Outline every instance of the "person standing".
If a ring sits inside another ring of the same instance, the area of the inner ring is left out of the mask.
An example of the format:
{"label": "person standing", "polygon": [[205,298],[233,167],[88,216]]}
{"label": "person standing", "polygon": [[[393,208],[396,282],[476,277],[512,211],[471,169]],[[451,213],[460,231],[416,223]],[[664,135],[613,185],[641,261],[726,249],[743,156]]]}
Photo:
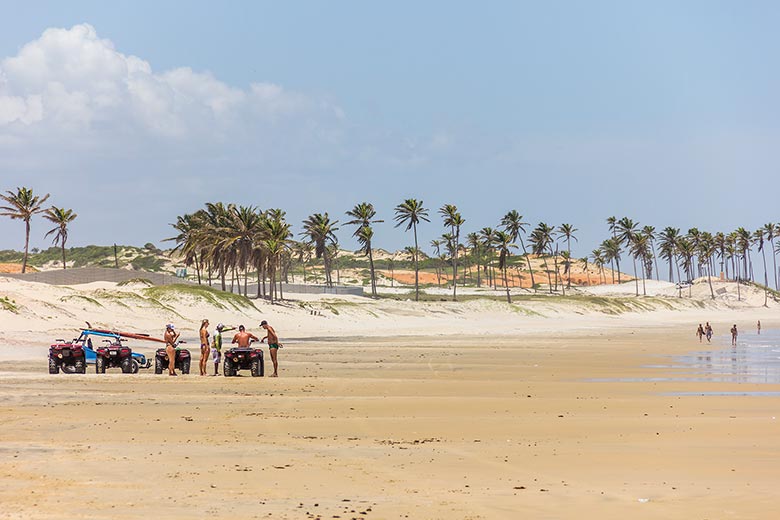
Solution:
{"label": "person standing", "polygon": [[207,375],[206,370],[210,351],[208,325],[209,327],[209,319],[203,319],[201,325],[199,332],[201,355],[199,365],[200,371],[200,375],[203,376]]}
{"label": "person standing", "polygon": [[175,328],[174,325],[170,323],[166,325],[166,330],[164,334],[164,339],[166,346],[166,353],[168,357],[168,362],[169,376],[175,376],[179,375],[175,371],[176,350],[175,347],[180,334],[175,332]]}
{"label": "person standing", "polygon": [[263,320],[260,325],[264,329],[266,330],[266,336],[261,339],[261,343],[267,340],[268,342],[269,353],[273,364],[274,370],[270,377],[278,377],[278,349],[281,348],[278,337],[274,329],[270,326],[266,320]]}
{"label": "person standing", "polygon": [[222,333],[224,329],[224,325],[220,322],[216,327],[212,342],[212,350],[211,348],[212,359],[214,363],[214,376],[218,376],[218,369],[221,359],[222,337]]}
{"label": "person standing", "polygon": [[736,346],[737,344],[737,340],[738,332],[736,324],[734,324],[730,331],[732,336],[732,346]]}
{"label": "person standing", "polygon": [[705,336],[709,344],[711,341],[711,339],[713,335],[713,330],[709,322],[706,322],[705,327]]}
{"label": "person standing", "polygon": [[759,319],[757,322],[757,334],[760,335],[761,331],[761,323]]}
{"label": "person standing", "polygon": [[702,341],[702,339],[704,335],[704,329],[702,325],[703,324],[699,324],[696,332],[696,336],[698,337],[700,344]]}

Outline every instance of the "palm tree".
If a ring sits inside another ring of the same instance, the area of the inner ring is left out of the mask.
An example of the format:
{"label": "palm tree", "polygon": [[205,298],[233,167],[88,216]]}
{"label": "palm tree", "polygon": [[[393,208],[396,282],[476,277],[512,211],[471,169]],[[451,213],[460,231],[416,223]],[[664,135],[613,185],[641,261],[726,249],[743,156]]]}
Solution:
{"label": "palm tree", "polygon": [[535,293],[536,291],[536,285],[534,279],[534,275],[529,256],[524,243],[521,233],[525,234],[525,228],[528,224],[522,221],[523,217],[515,210],[511,210],[501,219],[501,224],[506,232],[510,234],[513,242],[519,239],[523,253],[526,259],[531,279],[531,285]]}
{"label": "palm tree", "polygon": [[[693,258],[696,253],[694,246],[691,240],[685,237],[681,237],[678,241],[678,251],[688,280],[692,280],[694,278],[693,271]],[[691,295],[691,287],[689,284],[689,298]],[[681,292],[682,284],[680,284],[680,296]]]}
{"label": "palm tree", "polygon": [[308,237],[314,245],[315,258],[323,260],[325,271],[326,283],[329,287],[333,285],[331,273],[331,252],[328,248],[328,245],[336,245],[338,241],[335,235],[337,221],[331,221],[327,212],[323,214],[319,213],[312,214],[303,223],[304,230],[301,235]]}
{"label": "palm tree", "polygon": [[477,268],[477,287],[481,287],[481,283],[480,268],[482,260],[482,243],[479,236],[476,232],[470,232],[465,239],[470,249],[474,264]]}
{"label": "palm tree", "polygon": [[[656,235],[654,226],[647,225],[642,228],[642,234],[648,237],[648,241],[650,245],[656,276],[656,281],[658,281],[660,273],[659,272],[657,262],[657,257],[656,253],[655,246]],[[647,277],[651,277],[650,273]]]}
{"label": "palm tree", "polygon": [[25,187],[18,187],[16,193],[7,190],[5,194],[0,194],[0,198],[8,204],[7,206],[0,206],[1,216],[7,216],[14,220],[18,219],[25,221],[25,246],[22,269],[22,273],[25,273],[28,259],[29,251],[30,222],[33,215],[44,212],[42,205],[51,196],[47,194],[42,197],[34,195],[33,190]]}
{"label": "palm tree", "polygon": [[495,246],[499,252],[499,263],[498,265],[503,274],[504,285],[506,290],[507,302],[511,304],[511,298],[507,275],[508,260],[511,255],[510,248],[516,248],[517,246],[512,243],[512,238],[510,234],[504,231],[495,231],[493,238]]}
{"label": "palm tree", "polygon": [[715,240],[712,234],[708,232],[702,232],[699,241],[698,256],[705,266],[707,275],[708,283],[710,290],[712,299],[715,300],[715,294],[712,286],[711,277],[713,266],[712,258],[716,251]]}
{"label": "palm tree", "polygon": [[465,222],[455,205],[446,204],[439,209],[439,213],[444,217],[444,225],[450,227],[450,233],[453,237],[454,243],[451,247],[452,254],[453,278],[453,301],[457,301],[457,285],[458,263],[458,254],[460,246],[459,240],[461,227]]}
{"label": "palm tree", "polygon": [[44,211],[43,217],[56,225],[56,226],[46,233],[45,238],[54,234],[53,243],[56,247],[59,243],[61,245],[63,269],[66,269],[66,264],[65,247],[68,236],[68,224],[74,220],[77,216],[72,209],[64,209],[53,206]]}
{"label": "palm tree", "polygon": [[[616,217],[612,216],[606,219],[608,226],[609,230],[612,234],[612,238],[616,240],[617,248],[617,252],[612,258],[617,266],[618,284],[622,283],[621,280],[621,276],[620,267],[619,263],[621,250],[620,251],[621,241],[617,240],[617,221]],[[613,271],[613,277],[614,275],[614,269]]]}
{"label": "palm tree", "polygon": [[381,223],[385,221],[376,219],[375,220],[376,212],[372,204],[367,202],[363,202],[354,206],[352,210],[345,213],[354,219],[345,223],[348,225],[356,225],[358,226],[353,235],[361,245],[361,251],[369,257],[372,298],[377,296],[375,271],[373,257],[372,246],[373,230],[371,226],[374,223]]}
{"label": "palm tree", "polygon": [[491,227],[483,227],[479,233],[482,240],[483,250],[485,254],[483,259],[484,261],[484,268],[486,276],[488,276],[488,286],[492,285],[494,289],[497,289],[494,270],[492,268],[492,264],[495,241],[495,230]]}
{"label": "palm tree", "polygon": [[778,285],[777,268],[775,250],[774,242],[774,238],[780,230],[775,224],[770,222],[770,223],[765,224],[763,228],[766,236],[770,243],[770,251],[772,254],[773,269],[775,286],[776,290],[780,289]]}
{"label": "palm tree", "polygon": [[564,274],[568,273],[567,282],[567,288],[571,288],[571,280],[569,260],[571,259],[571,239],[577,240],[573,233],[577,231],[571,224],[561,224],[558,229],[559,237],[566,239],[567,249],[567,257],[565,258],[566,262],[564,268]]}
{"label": "palm tree", "polygon": [[[627,217],[623,217],[618,221],[616,226],[618,242],[620,244],[625,243],[629,248],[636,239],[637,235],[637,224],[631,219]],[[636,256],[632,255],[634,266],[634,274],[636,286],[636,293],[638,297],[638,281],[636,269]],[[619,271],[617,275],[621,275]]]}
{"label": "palm tree", "polygon": [[593,250],[591,254],[594,265],[596,265],[599,271],[599,282],[602,283],[602,278],[605,285],[606,283],[606,276],[604,272],[604,267],[606,263],[604,250],[600,247]]}
{"label": "palm tree", "polygon": [[297,257],[299,263],[301,263],[303,273],[303,283],[306,284],[306,263],[310,260],[313,253],[313,247],[310,241],[298,241],[293,244],[292,249],[293,254]]}
{"label": "palm tree", "polygon": [[678,282],[681,281],[679,269],[679,263],[677,262],[678,246],[680,238],[680,232],[679,228],[667,227],[659,234],[659,247],[661,251],[661,257],[667,260],[669,267],[669,281],[673,283],[674,279],[673,266],[677,266]]}
{"label": "palm tree", "polygon": [[441,271],[439,262],[442,258],[441,251],[441,247],[445,242],[439,239],[434,239],[430,241],[430,245],[433,249],[437,262],[434,264],[437,277],[437,287],[441,287]]}
{"label": "palm tree", "polygon": [[551,246],[553,242],[553,236],[554,228],[541,221],[532,232],[529,239],[534,254],[543,256],[544,267],[548,278],[549,291],[552,295],[553,290],[553,286],[547,261],[547,255],[552,256],[553,252]]}
{"label": "palm tree", "polygon": [[198,234],[204,232],[204,228],[198,220],[197,214],[187,214],[177,217],[177,222],[170,225],[180,233],[174,237],[163,239],[163,241],[175,241],[176,244],[169,254],[181,253],[184,257],[185,266],[189,266],[195,264],[198,282],[199,286],[201,283],[201,276],[199,263],[197,257],[197,253],[199,245],[198,238]]}
{"label": "palm tree", "polygon": [[759,228],[753,233],[753,237],[754,241],[758,244],[758,250],[762,254],[764,273],[764,286],[765,298],[764,307],[769,306],[767,305],[768,297],[768,284],[766,259],[765,255],[764,246],[765,241],[764,238],[764,228]]}
{"label": "palm tree", "polygon": [[[620,253],[620,244],[616,238],[611,238],[602,242],[600,249],[602,250],[605,263],[609,261],[611,266],[615,266],[614,262]],[[614,270],[611,270],[612,283],[615,284],[615,274]],[[606,282],[606,276],[605,278],[605,284]]]}
{"label": "palm tree", "polygon": [[647,236],[640,232],[634,234],[630,243],[629,246],[630,251],[634,260],[634,273],[636,284],[636,296],[638,296],[638,281],[636,267],[636,260],[639,259],[641,268],[642,275],[643,295],[646,295],[645,276],[645,272],[647,264],[650,259],[649,244],[649,240]]}
{"label": "palm tree", "polygon": [[419,301],[419,264],[418,260],[419,254],[419,250],[417,234],[417,226],[420,221],[431,222],[428,218],[428,210],[423,207],[423,201],[415,199],[407,199],[396,207],[394,219],[397,221],[396,227],[406,224],[406,231],[413,228],[414,240],[414,249],[415,253],[414,257],[415,271],[415,301]]}

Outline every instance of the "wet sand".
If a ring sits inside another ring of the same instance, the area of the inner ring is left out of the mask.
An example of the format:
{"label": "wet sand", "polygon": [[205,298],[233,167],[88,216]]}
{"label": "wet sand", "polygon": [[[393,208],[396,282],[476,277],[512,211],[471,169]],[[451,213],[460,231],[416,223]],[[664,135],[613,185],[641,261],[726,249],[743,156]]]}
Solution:
{"label": "wet sand", "polygon": [[778,518],[780,397],[670,395],[683,392],[779,391],[780,385],[654,380],[681,376],[680,368],[668,368],[673,356],[701,349],[689,329],[670,332],[638,329],[562,336],[478,337],[357,338],[292,342],[280,352],[282,378],[187,377],[171,378],[147,372],[137,375],[49,376],[43,359],[33,367],[11,360],[0,361],[0,518],[261,518],[566,519],[570,518],[633,519]]}

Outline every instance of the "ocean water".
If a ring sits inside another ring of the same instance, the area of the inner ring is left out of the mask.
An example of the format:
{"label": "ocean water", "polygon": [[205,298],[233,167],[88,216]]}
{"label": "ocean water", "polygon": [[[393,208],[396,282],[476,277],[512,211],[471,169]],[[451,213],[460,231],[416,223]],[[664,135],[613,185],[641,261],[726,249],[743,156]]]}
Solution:
{"label": "ocean water", "polygon": [[716,338],[702,350],[675,357],[674,362],[680,369],[689,371],[699,379],[716,382],[763,384],[780,384],[780,330],[764,329],[759,336],[755,331],[748,333],[741,332],[738,337],[737,346],[731,346],[731,337],[723,335]]}
{"label": "ocean water", "polygon": [[[672,364],[658,365],[646,365],[642,368],[662,370],[667,373],[663,376],[655,376],[651,374],[644,378],[602,379],[594,381],[647,382],[715,382],[745,384],[780,384],[780,330],[772,329],[763,329],[760,335],[754,330],[750,332],[740,332],[736,347],[732,346],[730,333],[713,337],[711,344],[703,343],[701,349],[687,354],[673,357]],[[711,395],[780,396],[780,391],[738,391],[730,391],[671,392],[664,395]],[[671,371],[674,375],[667,375]]]}

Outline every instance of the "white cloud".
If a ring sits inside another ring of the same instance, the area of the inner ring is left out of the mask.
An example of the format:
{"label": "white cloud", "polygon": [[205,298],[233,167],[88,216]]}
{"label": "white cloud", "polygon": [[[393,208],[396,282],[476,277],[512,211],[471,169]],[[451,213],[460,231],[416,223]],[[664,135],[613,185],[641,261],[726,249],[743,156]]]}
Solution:
{"label": "white cloud", "polygon": [[293,119],[338,121],[344,116],[339,108],[269,83],[257,83],[244,90],[229,86],[207,72],[196,72],[186,67],[160,72],[153,71],[149,63],[140,58],[118,52],[110,40],[99,38],[93,26],[83,24],[67,29],[49,28],[36,40],[25,45],[17,55],[0,60],[0,134],[22,134],[39,137],[109,139],[114,132],[139,134],[156,139],[195,139],[212,137],[214,132],[244,134],[249,126],[256,133],[259,128],[288,122]]}

